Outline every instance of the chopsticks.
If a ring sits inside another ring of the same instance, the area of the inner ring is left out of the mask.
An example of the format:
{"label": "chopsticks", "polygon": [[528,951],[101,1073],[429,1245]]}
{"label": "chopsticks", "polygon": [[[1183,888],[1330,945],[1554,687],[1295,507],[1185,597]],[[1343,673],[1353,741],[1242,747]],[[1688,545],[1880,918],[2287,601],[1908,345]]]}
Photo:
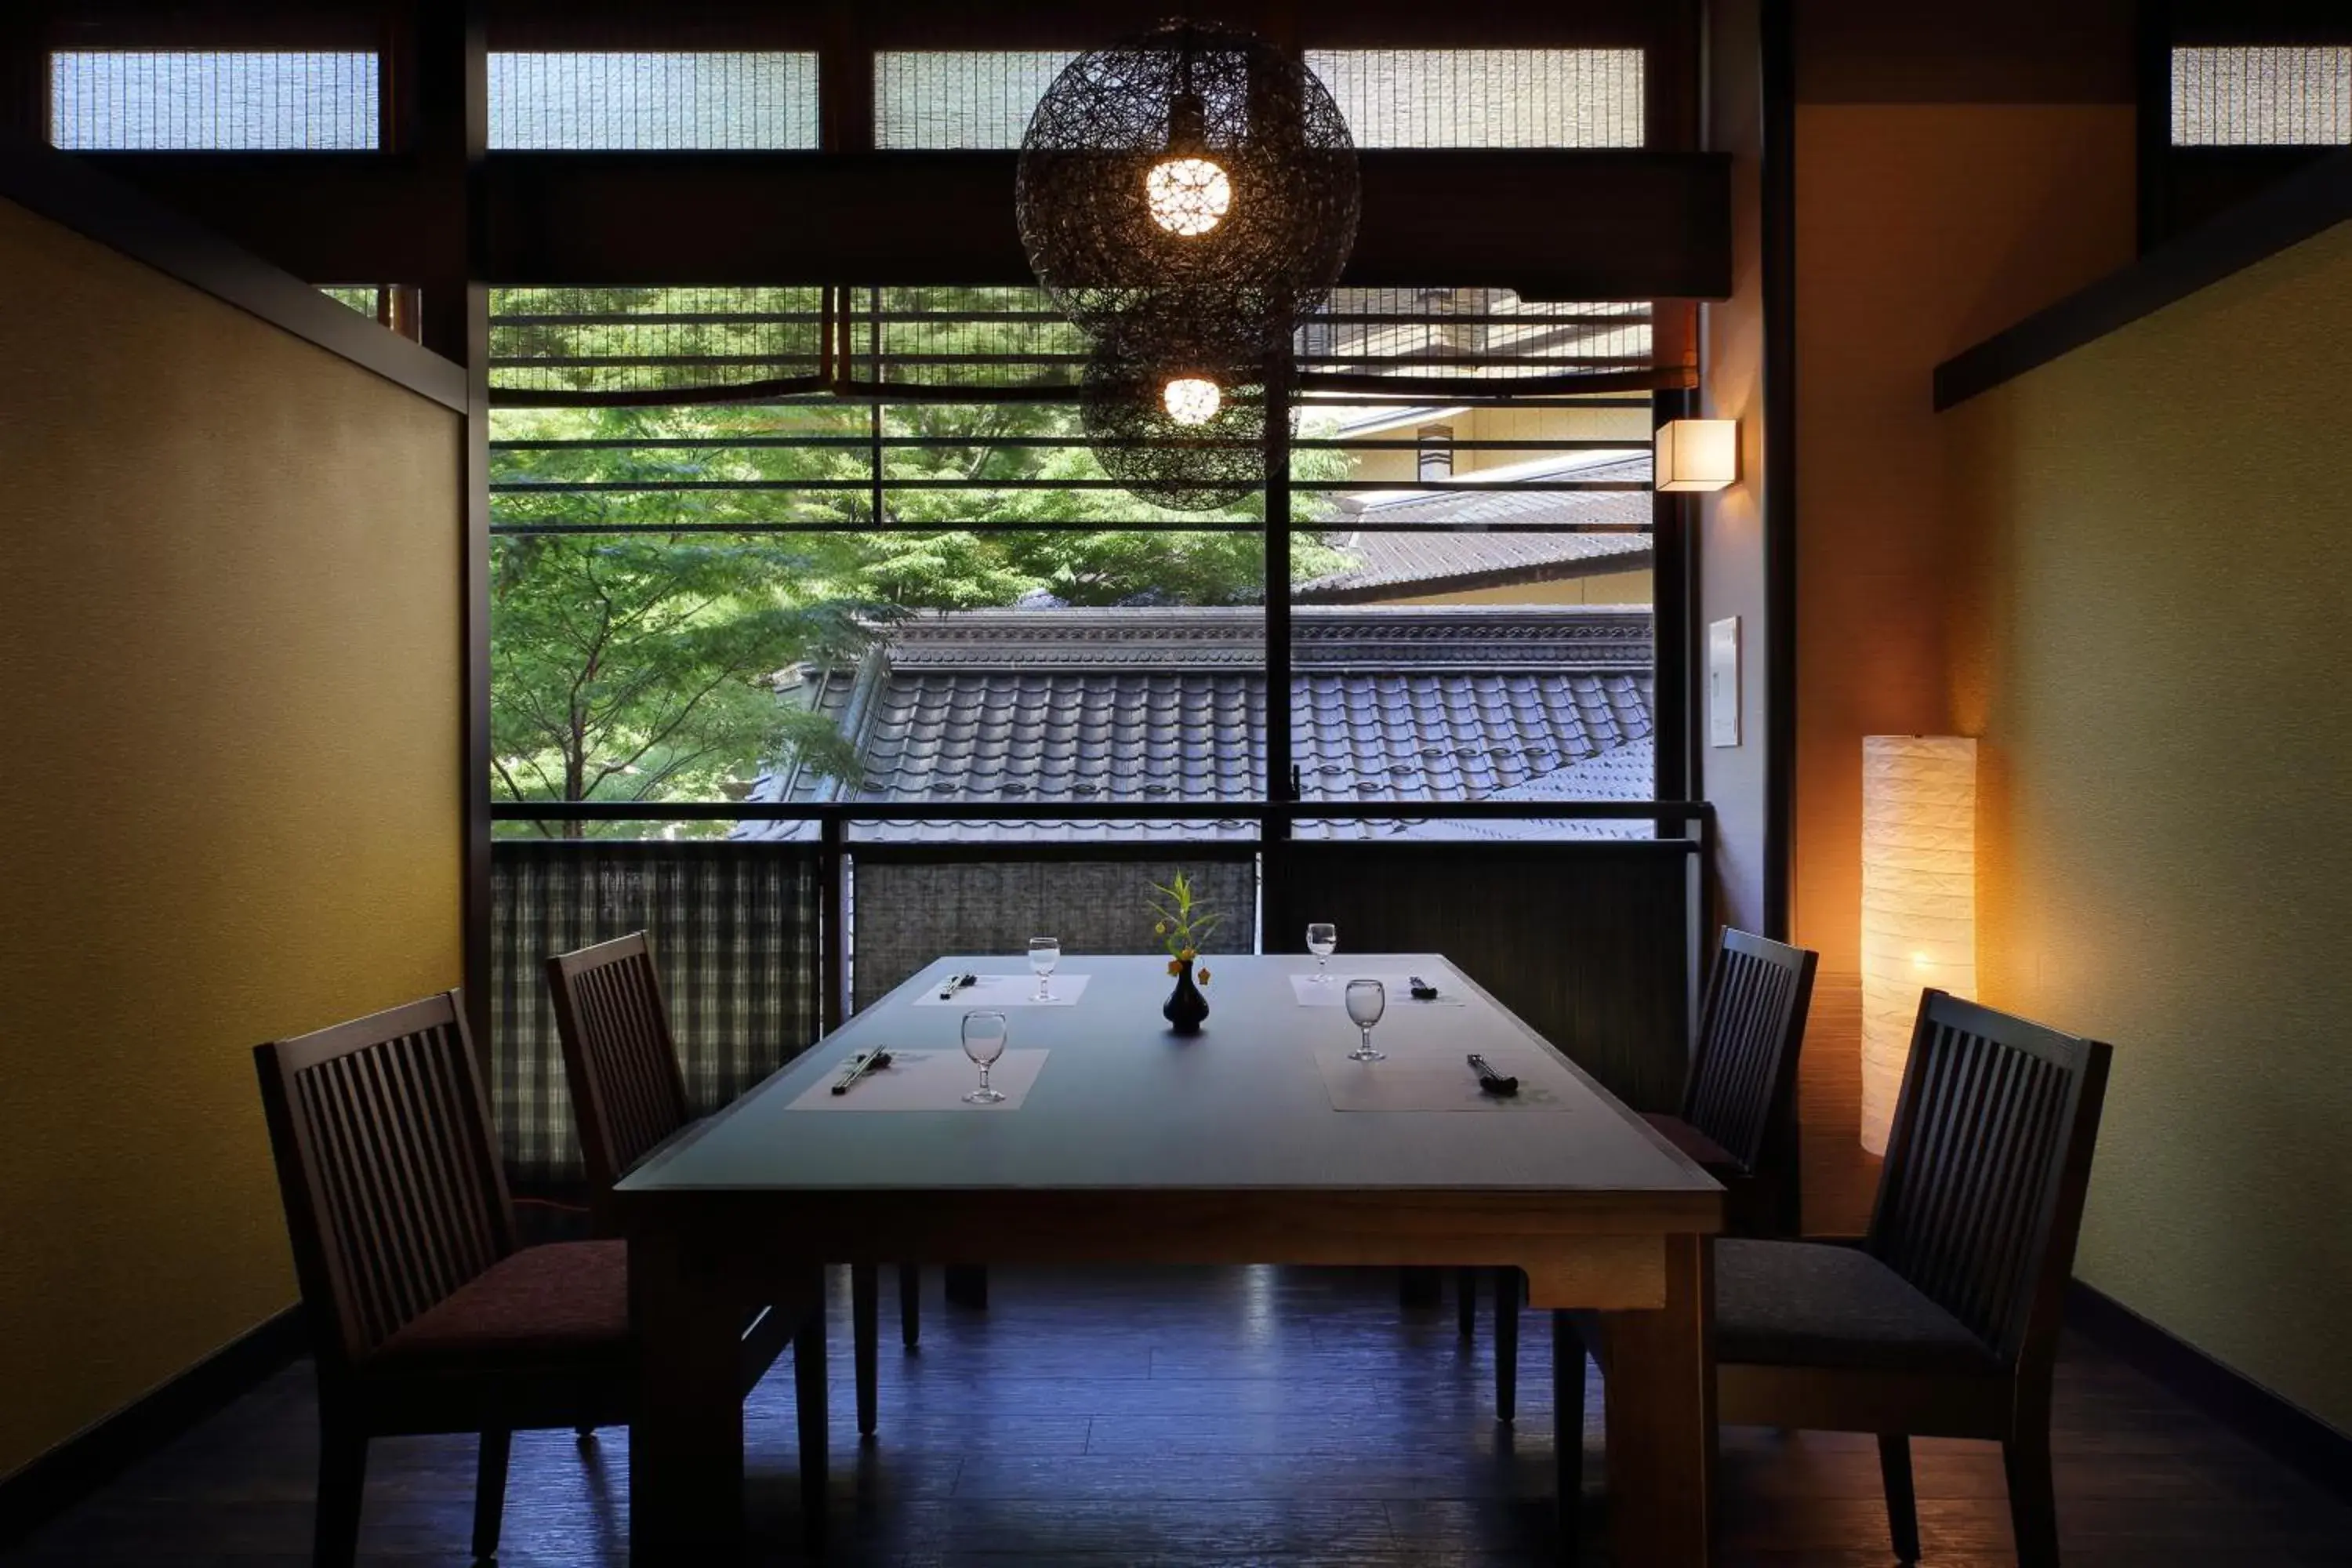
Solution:
{"label": "chopsticks", "polygon": [[841,1075],[832,1087],[831,1094],[843,1096],[867,1073],[887,1067],[892,1059],[887,1047],[876,1047],[852,1057],[845,1064]]}
{"label": "chopsticks", "polygon": [[940,1000],[951,999],[957,990],[976,985],[979,977],[976,973],[967,973],[951,978],[942,985],[938,994]]}
{"label": "chopsticks", "polygon": [[1518,1079],[1514,1076],[1507,1077],[1498,1074],[1488,1061],[1481,1054],[1470,1053],[1467,1058],[1468,1064],[1478,1076],[1481,1089],[1485,1092],[1505,1098],[1515,1096],[1519,1089]]}

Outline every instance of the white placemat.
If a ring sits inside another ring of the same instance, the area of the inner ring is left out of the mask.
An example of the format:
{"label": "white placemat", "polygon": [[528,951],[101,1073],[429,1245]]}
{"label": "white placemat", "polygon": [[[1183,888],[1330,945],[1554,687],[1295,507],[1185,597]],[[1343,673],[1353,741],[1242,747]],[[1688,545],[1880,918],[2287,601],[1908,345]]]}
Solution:
{"label": "white placemat", "polygon": [[1074,1006],[1085,993],[1089,976],[1084,973],[1057,973],[1050,978],[1048,1000],[1038,1001],[1036,977],[1033,974],[980,974],[973,984],[959,988],[945,997],[935,985],[914,999],[914,1006],[954,1006],[963,1010],[1035,1006]]}
{"label": "white placemat", "polygon": [[1440,994],[1431,1001],[1416,1001],[1411,994],[1411,977],[1405,973],[1365,973],[1335,966],[1328,971],[1329,984],[1317,984],[1311,973],[1294,973],[1289,979],[1298,1005],[1344,1007],[1347,981],[1364,977],[1380,980],[1385,987],[1388,1008],[1391,1013],[1404,1008],[1437,1005],[1467,1005],[1459,978],[1447,972],[1423,973],[1423,979],[1436,987]]}
{"label": "white placemat", "polygon": [[1047,1048],[1008,1049],[991,1068],[991,1087],[1006,1096],[1003,1101],[983,1105],[967,1103],[961,1097],[978,1086],[978,1068],[959,1050],[894,1050],[890,1065],[862,1076],[845,1095],[833,1095],[831,1087],[839,1075],[838,1066],[796,1099],[788,1109],[797,1111],[898,1111],[946,1110],[1003,1111],[1019,1109],[1033,1088],[1050,1052]]}
{"label": "white placemat", "polygon": [[1559,1111],[1570,1109],[1567,1078],[1557,1066],[1529,1050],[1493,1048],[1485,1053],[1496,1071],[1520,1079],[1517,1096],[1502,1097],[1486,1094],[1462,1052],[1391,1054],[1389,1059],[1366,1064],[1348,1059],[1349,1045],[1317,1046],[1313,1056],[1334,1111]]}

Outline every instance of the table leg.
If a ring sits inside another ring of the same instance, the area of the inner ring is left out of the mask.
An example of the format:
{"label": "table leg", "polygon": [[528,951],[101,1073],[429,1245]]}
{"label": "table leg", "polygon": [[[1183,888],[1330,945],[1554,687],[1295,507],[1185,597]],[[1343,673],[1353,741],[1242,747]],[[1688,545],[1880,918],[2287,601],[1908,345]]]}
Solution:
{"label": "table leg", "polygon": [[631,1556],[637,1564],[733,1563],[743,1537],[742,1374],[739,1341],[744,1312],[712,1272],[693,1268],[685,1248],[671,1236],[648,1229],[633,1233],[629,1247],[630,1309],[639,1352],[638,1386],[629,1446]]}
{"label": "table leg", "polygon": [[1604,1384],[1610,1521],[1615,1568],[1705,1568],[1713,1562],[1713,1472],[1716,1444],[1715,1380],[1710,1342],[1712,1292],[1706,1237],[1672,1234],[1664,1238],[1666,1301],[1662,1310],[1610,1312],[1602,1320],[1608,1348]]}

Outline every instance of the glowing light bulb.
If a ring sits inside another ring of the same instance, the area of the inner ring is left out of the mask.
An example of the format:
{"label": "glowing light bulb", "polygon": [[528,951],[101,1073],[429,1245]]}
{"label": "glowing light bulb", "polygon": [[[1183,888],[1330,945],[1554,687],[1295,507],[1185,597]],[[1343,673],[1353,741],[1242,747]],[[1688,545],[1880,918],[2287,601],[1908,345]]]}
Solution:
{"label": "glowing light bulb", "polygon": [[1168,158],[1151,167],[1147,176],[1147,207],[1153,221],[1165,231],[1185,238],[1205,235],[1216,227],[1231,209],[1233,192],[1228,175],[1216,163],[1196,155]]}
{"label": "glowing light bulb", "polygon": [[1163,394],[1163,404],[1170,417],[1179,426],[1196,426],[1213,419],[1222,406],[1222,393],[1215,382],[1201,377],[1185,376],[1172,379],[1166,384]]}

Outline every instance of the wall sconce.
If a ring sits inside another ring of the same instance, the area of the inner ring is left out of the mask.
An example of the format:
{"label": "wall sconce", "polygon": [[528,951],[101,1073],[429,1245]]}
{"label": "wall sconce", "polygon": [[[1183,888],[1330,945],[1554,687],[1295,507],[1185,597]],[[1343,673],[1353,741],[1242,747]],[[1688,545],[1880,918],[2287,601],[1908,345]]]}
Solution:
{"label": "wall sconce", "polygon": [[1738,432],[1736,419],[1675,419],[1656,428],[1654,438],[1654,487],[1661,492],[1696,492],[1721,490],[1738,479]]}
{"label": "wall sconce", "polygon": [[1861,1142],[1868,1152],[1884,1155],[1906,1061],[1922,988],[1933,986],[1967,997],[1976,987],[1975,897],[1976,741],[1941,736],[1871,736],[1864,740],[1861,954],[1863,985]]}

